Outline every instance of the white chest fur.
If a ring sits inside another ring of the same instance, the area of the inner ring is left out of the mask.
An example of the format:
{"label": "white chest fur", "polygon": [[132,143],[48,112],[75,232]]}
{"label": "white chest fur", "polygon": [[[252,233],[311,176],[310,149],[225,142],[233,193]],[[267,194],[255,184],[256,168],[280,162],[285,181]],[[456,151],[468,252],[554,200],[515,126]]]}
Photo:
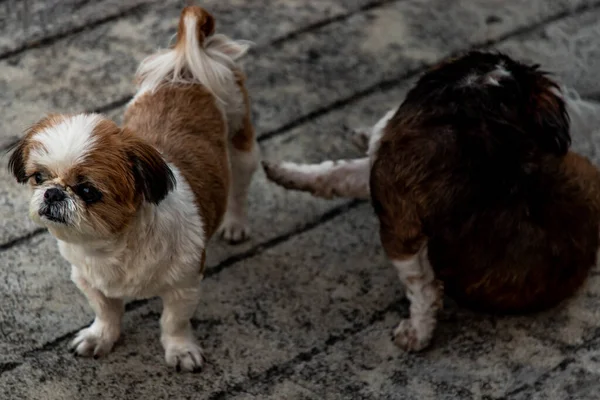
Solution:
{"label": "white chest fur", "polygon": [[58,240],[60,253],[77,269],[78,274],[92,286],[104,293],[107,297],[118,298],[128,297],[139,298],[155,296],[166,290],[182,287],[186,284],[197,285],[201,279],[200,270],[202,253],[205,243],[205,237],[202,220],[195,202],[192,191],[177,169],[171,166],[177,181],[176,187],[158,206],[146,204],[140,210],[132,228],[117,241],[109,243],[69,243]]}

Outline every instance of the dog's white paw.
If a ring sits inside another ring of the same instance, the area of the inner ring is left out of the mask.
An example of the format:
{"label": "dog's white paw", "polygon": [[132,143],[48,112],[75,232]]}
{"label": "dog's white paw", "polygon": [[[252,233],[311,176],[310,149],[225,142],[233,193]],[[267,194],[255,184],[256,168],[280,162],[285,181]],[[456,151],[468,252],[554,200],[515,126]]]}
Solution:
{"label": "dog's white paw", "polygon": [[193,339],[189,338],[185,338],[163,337],[162,341],[165,348],[165,359],[167,364],[172,367],[175,367],[177,371],[187,371],[192,372],[200,370],[202,368],[204,361],[203,351],[201,347],[195,343]]}
{"label": "dog's white paw", "polygon": [[118,327],[111,326],[105,323],[95,321],[91,326],[80,331],[72,341],[70,344],[70,350],[81,356],[98,358],[107,355],[112,349],[120,334]]}
{"label": "dog's white paw", "polygon": [[396,345],[406,351],[415,352],[425,349],[430,343],[432,336],[432,332],[425,330],[416,328],[411,319],[403,319],[395,329],[393,333],[393,340]]}
{"label": "dog's white paw", "polygon": [[223,222],[220,227],[218,233],[221,238],[233,244],[239,243],[248,240],[250,237],[250,230],[248,222],[244,219],[229,215],[226,215]]}

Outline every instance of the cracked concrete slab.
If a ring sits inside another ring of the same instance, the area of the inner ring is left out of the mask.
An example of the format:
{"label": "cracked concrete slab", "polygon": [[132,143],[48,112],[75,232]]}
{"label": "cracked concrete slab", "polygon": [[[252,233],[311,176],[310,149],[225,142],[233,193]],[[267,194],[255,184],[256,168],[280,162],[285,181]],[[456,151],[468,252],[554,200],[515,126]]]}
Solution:
{"label": "cracked concrete slab", "polygon": [[[180,375],[166,368],[158,337],[159,300],[130,302],[124,321],[123,338],[109,358],[97,361],[74,358],[65,350],[74,333],[92,320],[91,310],[68,277],[70,268],[59,256],[54,241],[44,232],[22,239],[36,228],[27,221],[25,192],[3,171],[0,175],[0,314],[0,399],[150,398],[259,399],[406,399],[595,398],[598,386],[598,267],[579,295],[559,308],[533,316],[501,318],[471,313],[447,301],[433,348],[421,354],[406,355],[390,343],[390,331],[408,309],[394,272],[379,248],[376,221],[368,204],[317,200],[303,193],[286,192],[265,182],[262,172],[252,188],[250,202],[254,241],[237,247],[211,242],[203,298],[192,325],[208,354],[209,363],[200,375]],[[538,62],[584,93],[597,97],[597,30],[600,1],[545,1],[331,0],[246,2],[239,0],[209,0],[202,3],[214,12],[224,30],[233,36],[255,40],[259,46],[246,59],[256,119],[265,158],[315,161],[359,155],[349,140],[351,127],[369,125],[402,99],[415,71],[472,45],[490,43],[511,54]],[[65,37],[0,61],[1,147],[17,137],[28,121],[49,110],[80,110],[101,107],[118,120],[122,102],[131,91],[131,75],[140,58],[168,40],[179,11],[180,1],[167,0],[103,23]],[[600,130],[575,129],[574,148],[600,164]],[[600,112],[585,110],[586,126],[598,125]],[[83,1],[81,15],[96,5]],[[65,10],[77,3],[66,0]],[[70,28],[77,29],[77,14]]]}
{"label": "cracked concrete slab", "polygon": [[[125,2],[118,0],[24,0],[20,1],[4,0],[0,5],[0,16],[6,22],[0,26],[0,58],[4,58],[7,54],[20,53],[28,49],[95,26],[108,24],[116,20],[135,15],[145,18],[154,18],[161,16],[169,20],[177,18],[179,10],[190,2],[183,0],[129,0]],[[262,2],[260,8],[243,1],[229,1],[225,3],[212,0],[205,0],[197,3],[221,15],[220,24],[228,26],[237,25],[255,38],[274,37],[279,39],[302,27],[306,27],[385,2],[390,0],[354,0],[320,1],[309,0],[305,2],[272,0]],[[263,24],[265,9],[277,14],[277,24]],[[152,35],[160,35],[162,32],[148,32]],[[164,38],[157,37],[162,44]],[[240,15],[246,16],[240,20]]]}
{"label": "cracked concrete slab", "polygon": [[[298,393],[306,390],[313,394],[307,398],[320,399],[326,396],[329,388],[337,388],[333,395],[326,398],[344,399],[349,398],[373,399],[388,398],[394,394],[400,399],[413,399],[501,398],[516,388],[536,382],[545,372],[554,368],[565,359],[565,355],[559,350],[529,336],[524,330],[496,330],[486,319],[467,315],[447,315],[440,328],[443,343],[437,342],[434,348],[419,355],[399,353],[390,339],[390,327],[397,323],[399,316],[393,311],[385,314],[381,319],[355,335],[334,345],[307,362],[294,367],[289,377],[246,389],[245,393],[233,399],[295,398]],[[289,382],[296,384],[290,387]]]}
{"label": "cracked concrete slab", "polygon": [[600,353],[598,340],[595,340],[576,353],[571,355],[537,381],[529,385],[525,385],[511,393],[511,398],[517,400],[551,400],[574,399],[592,399],[597,398],[600,388]]}
{"label": "cracked concrete slab", "polygon": [[[543,337],[537,337],[535,330],[514,319],[504,319],[467,312],[449,303],[443,313],[433,348],[425,353],[408,355],[395,348],[390,339],[390,332],[407,309],[395,274],[378,245],[375,220],[369,206],[365,204],[314,229],[294,237],[282,244],[232,266],[205,280],[203,297],[194,321],[196,334],[208,351],[210,363],[202,374],[202,379],[192,375],[178,377],[162,365],[162,353],[158,339],[159,302],[153,301],[125,315],[124,340],[108,358],[98,361],[75,358],[65,350],[66,338],[45,349],[32,351],[20,360],[22,364],[0,376],[0,386],[16,398],[30,398],[33,384],[52,400],[54,387],[67,399],[76,393],[87,398],[102,393],[116,397],[143,398],[154,391],[166,392],[175,378],[180,383],[176,392],[183,397],[191,392],[202,393],[202,398],[212,398],[220,393],[265,395],[273,394],[289,398],[299,386],[317,394],[331,393],[331,398],[349,398],[351,393],[373,399],[408,388],[407,398],[418,398],[418,394],[430,392],[456,399],[470,393],[497,399],[524,386],[533,385],[565,360],[568,350]],[[528,319],[549,332],[561,325],[550,312]],[[76,331],[80,319],[63,309],[61,323]],[[584,290],[579,298],[595,298],[594,291]],[[147,376],[152,376],[152,385],[136,385]],[[32,333],[22,330],[18,333],[29,337]],[[297,383],[286,390],[287,382]]]}
{"label": "cracked concrete slab", "polygon": [[[178,0],[171,0],[164,2],[153,2],[143,8],[144,12],[135,12],[109,23],[95,26],[76,35],[66,37],[41,48],[36,48],[0,61],[0,105],[5,112],[0,123],[0,148],[19,137],[25,127],[34,122],[50,110],[67,112],[74,111],[92,110],[131,95],[134,89],[132,83],[134,73],[140,61],[158,48],[167,46],[176,30],[180,11],[185,2]],[[315,0],[303,1],[270,0],[257,7],[242,1],[230,1],[208,0],[201,3],[216,16],[219,31],[237,39],[249,40],[263,46],[274,40],[306,28],[322,20],[350,13],[377,1],[359,0],[329,1]],[[29,110],[24,114],[18,110]]]}
{"label": "cracked concrete slab", "polygon": [[589,95],[598,96],[600,92],[600,83],[597,78],[596,71],[600,70],[600,48],[597,44],[597,39],[600,33],[600,10],[595,9],[574,17],[566,18],[549,25],[525,37],[507,41],[495,46],[500,50],[508,53],[525,61],[541,64],[545,70],[550,72],[575,89],[583,96]]}
{"label": "cracked concrete slab", "polygon": [[[249,77],[249,86],[254,103],[255,119],[259,132],[275,130],[299,117],[365,89],[384,79],[393,79],[432,63],[460,49],[497,40],[512,32],[519,32],[531,25],[569,12],[583,6],[600,6],[600,2],[589,0],[566,1],[522,0],[503,1],[501,9],[486,0],[446,2],[442,0],[409,0],[389,2],[379,7],[324,26],[264,50],[249,54],[244,61]],[[24,128],[49,111],[71,111],[92,110],[112,102],[120,102],[132,93],[132,76],[140,60],[160,46],[165,46],[175,30],[178,7],[168,6],[154,13],[130,16],[59,41],[50,46],[32,50],[0,62],[3,75],[0,81],[0,106],[5,112],[0,124],[0,134],[9,136],[1,138],[0,147],[18,137]],[[297,3],[280,0],[279,7],[260,8],[260,19],[247,19],[249,6],[239,7],[225,5],[227,12],[216,9],[215,14],[220,19],[231,18],[222,23],[222,31],[234,37],[266,43],[276,34],[264,27],[280,26],[282,14],[295,17],[297,9],[316,17],[328,3],[314,0],[306,9],[303,2]],[[386,34],[395,40],[382,41],[378,26],[386,25]],[[264,37],[254,33],[268,33]],[[252,21],[252,28],[245,27]]]}
{"label": "cracked concrete slab", "polygon": [[5,0],[0,5],[0,19],[4,21],[0,26],[0,57],[4,57],[8,54],[25,50],[29,47],[37,45],[44,41],[79,30],[103,21],[113,20],[138,10],[140,5],[149,4],[150,0],[129,0],[125,2],[118,0],[97,0],[93,1],[85,0]]}

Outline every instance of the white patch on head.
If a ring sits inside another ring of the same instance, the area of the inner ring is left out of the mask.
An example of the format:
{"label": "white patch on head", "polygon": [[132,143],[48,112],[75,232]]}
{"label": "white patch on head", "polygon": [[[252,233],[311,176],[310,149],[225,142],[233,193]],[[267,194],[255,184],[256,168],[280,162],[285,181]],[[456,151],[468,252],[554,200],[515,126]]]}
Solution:
{"label": "white patch on head", "polygon": [[44,166],[56,174],[59,175],[81,162],[91,150],[95,142],[95,138],[92,134],[97,125],[103,118],[97,114],[80,114],[75,116],[69,117],[57,124],[49,127],[33,136],[32,140],[40,144],[32,149],[29,156],[30,163]]}
{"label": "white patch on head", "polygon": [[488,76],[486,83],[490,85],[496,86],[500,86],[499,81],[495,78],[491,76]]}
{"label": "white patch on head", "polygon": [[467,86],[487,85],[500,86],[500,81],[503,79],[511,76],[511,74],[506,68],[502,62],[496,65],[495,69],[487,73],[481,77],[475,73],[471,73],[465,76],[461,82],[461,86]]}
{"label": "white patch on head", "polygon": [[464,79],[462,83],[462,86],[472,86],[477,82],[478,76],[477,74],[473,73],[472,74],[468,74]]}
{"label": "white patch on head", "polygon": [[500,81],[503,79],[511,76],[511,73],[507,70],[503,64],[498,64],[495,69],[490,72],[486,75],[486,79],[485,83],[491,85],[500,86]]}
{"label": "white patch on head", "polygon": [[505,68],[504,64],[501,63],[497,65],[495,70],[493,71],[494,75],[502,77],[510,77],[511,75],[511,73]]}

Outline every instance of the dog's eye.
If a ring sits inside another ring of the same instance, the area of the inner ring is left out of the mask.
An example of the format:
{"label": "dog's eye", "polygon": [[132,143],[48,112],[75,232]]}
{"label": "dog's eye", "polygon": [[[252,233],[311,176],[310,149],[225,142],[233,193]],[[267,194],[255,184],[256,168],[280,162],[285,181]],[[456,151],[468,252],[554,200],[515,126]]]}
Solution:
{"label": "dog's eye", "polygon": [[97,189],[90,184],[84,183],[75,187],[75,191],[82,200],[89,204],[99,201],[101,199],[102,195]]}
{"label": "dog's eye", "polygon": [[42,174],[40,172],[36,172],[33,176],[35,183],[39,185],[40,184],[44,182],[44,178]]}

